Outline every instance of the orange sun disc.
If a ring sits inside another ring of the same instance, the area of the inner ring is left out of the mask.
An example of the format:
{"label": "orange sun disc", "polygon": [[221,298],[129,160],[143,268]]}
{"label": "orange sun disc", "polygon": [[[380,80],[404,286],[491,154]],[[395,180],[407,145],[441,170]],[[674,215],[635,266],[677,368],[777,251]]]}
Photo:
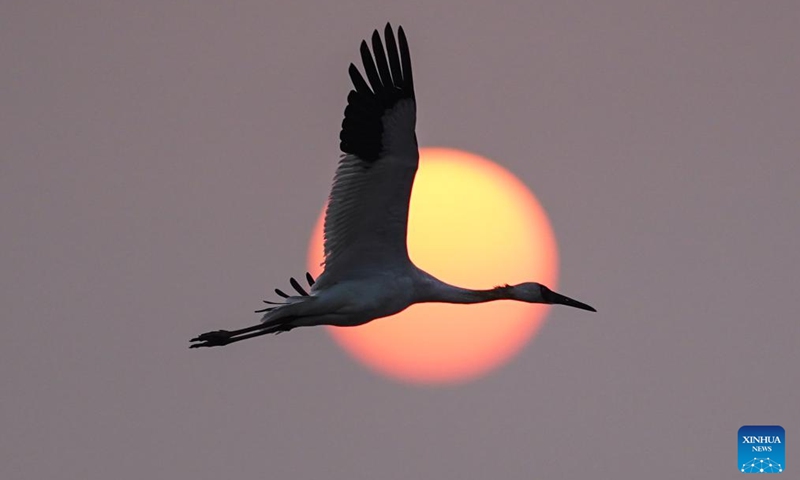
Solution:
{"label": "orange sun disc", "polygon": [[[552,228],[544,210],[530,190],[510,172],[489,160],[460,150],[441,148],[421,148],[420,162],[411,198],[407,244],[411,260],[419,267],[445,282],[468,288],[485,289],[499,285],[536,281],[555,289],[558,272],[557,246]],[[339,345],[362,364],[377,372],[399,380],[424,384],[440,384],[464,382],[486,373],[513,357],[539,329],[549,307],[510,301],[497,301],[477,305],[426,304],[414,305],[399,314],[356,327],[328,327],[328,331]],[[316,277],[322,271],[324,208],[311,237],[308,258],[308,270]]]}

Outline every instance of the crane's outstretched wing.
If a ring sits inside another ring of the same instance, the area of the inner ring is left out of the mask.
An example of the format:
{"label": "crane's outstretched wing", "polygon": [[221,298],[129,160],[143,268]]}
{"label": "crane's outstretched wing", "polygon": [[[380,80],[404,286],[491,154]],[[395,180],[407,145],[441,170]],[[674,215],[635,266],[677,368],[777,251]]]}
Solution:
{"label": "crane's outstretched wing", "polygon": [[387,24],[384,33],[386,49],[377,30],[371,35],[372,53],[366,41],[362,42],[360,51],[368,83],[352,63],[348,69],[354,88],[349,94],[340,136],[340,147],[344,154],[336,171],[325,216],[324,234],[325,270],[319,280],[323,283],[359,275],[360,271],[401,266],[408,262],[406,239],[409,200],[419,157],[415,133],[416,107],[409,48],[403,29],[399,27],[397,43],[391,26]]}

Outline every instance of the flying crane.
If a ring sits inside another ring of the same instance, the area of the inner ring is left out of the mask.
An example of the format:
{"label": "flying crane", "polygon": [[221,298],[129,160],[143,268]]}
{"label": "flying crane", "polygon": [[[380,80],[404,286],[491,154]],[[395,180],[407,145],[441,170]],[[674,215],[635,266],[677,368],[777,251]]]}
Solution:
{"label": "flying crane", "polygon": [[276,293],[284,300],[279,302],[264,301],[271,306],[256,312],[264,314],[259,324],[237,330],[218,330],[205,333],[192,339],[191,348],[221,346],[267,334],[285,332],[295,328],[322,325],[355,326],[398,313],[417,303],[434,302],[469,304],[501,300],[513,300],[532,303],[565,305],[594,312],[593,307],[555,292],[535,281],[483,290],[471,290],[448,284],[419,269],[409,258],[406,242],[410,196],[419,160],[418,146],[415,132],[416,106],[410,52],[403,28],[399,27],[396,41],[392,26],[387,24],[384,31],[385,48],[378,30],[373,31],[371,47],[363,40],[360,49],[366,81],[355,65],[350,64],[349,73],[354,89],[349,92],[340,135],[340,148],[343,153],[334,177],[324,220],[324,270],[315,281],[309,273],[305,276],[311,290],[307,291],[292,277],[289,282],[298,295],[289,295],[276,288]]}

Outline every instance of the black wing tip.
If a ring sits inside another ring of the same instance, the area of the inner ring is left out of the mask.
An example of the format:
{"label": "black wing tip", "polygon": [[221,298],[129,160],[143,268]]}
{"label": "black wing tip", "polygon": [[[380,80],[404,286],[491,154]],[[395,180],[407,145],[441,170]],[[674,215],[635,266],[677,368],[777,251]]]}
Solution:
{"label": "black wing tip", "polygon": [[347,70],[354,87],[348,96],[348,105],[340,134],[340,148],[344,153],[356,155],[370,164],[379,157],[381,148],[382,127],[382,118],[385,112],[404,99],[415,99],[408,43],[402,25],[398,30],[399,43],[395,41],[395,35],[390,22],[386,22],[383,40],[379,30],[375,29],[372,33],[370,42],[366,39],[361,41],[359,50],[363,66],[363,71],[351,63]]}
{"label": "black wing tip", "polygon": [[[399,42],[395,43],[394,31],[390,22],[387,22],[384,31],[383,39],[378,29],[374,30],[371,37],[372,50],[369,43],[366,39],[362,39],[359,50],[361,55],[364,71],[369,80],[369,85],[374,93],[380,90],[385,84],[383,76],[378,77],[380,85],[374,84],[370,75],[377,72],[382,60],[387,60],[387,53],[389,58],[386,65],[390,65],[393,56],[398,57],[402,64],[402,72],[396,76],[393,71],[390,79],[395,94],[390,96],[399,98],[392,98],[392,104],[401,98],[414,98],[413,84],[411,80],[411,68],[410,51],[403,27],[399,26],[397,31]],[[352,78],[354,70],[362,78],[361,72],[352,62],[348,69]]]}
{"label": "black wing tip", "polygon": [[[255,313],[263,313],[271,311],[282,305],[286,305],[286,302],[278,302],[267,300],[262,300],[263,304],[273,305],[273,306],[264,308],[259,310],[256,310]],[[300,296],[311,296],[300,284],[294,277],[290,277],[290,284],[297,292]],[[305,272],[305,278],[310,288],[314,286],[315,280],[313,276],[309,272]],[[290,296],[283,291],[275,287],[275,293],[282,298],[287,298]]]}
{"label": "black wing tip", "polygon": [[398,40],[401,46],[401,52],[404,47],[405,49],[407,54],[408,50],[408,43],[406,35],[404,30],[402,26],[398,28],[397,33]]}
{"label": "black wing tip", "polygon": [[290,285],[294,288],[296,292],[302,296],[309,296],[309,295],[306,291],[293,276],[290,279]]}
{"label": "black wing tip", "polygon": [[[390,36],[392,40],[394,40],[395,36],[395,33],[390,22],[387,22],[384,28],[384,38],[388,39]],[[402,27],[399,27],[399,30],[402,30]]]}
{"label": "black wing tip", "polygon": [[278,288],[275,288],[274,290],[277,295],[283,298],[287,298],[290,296]]}

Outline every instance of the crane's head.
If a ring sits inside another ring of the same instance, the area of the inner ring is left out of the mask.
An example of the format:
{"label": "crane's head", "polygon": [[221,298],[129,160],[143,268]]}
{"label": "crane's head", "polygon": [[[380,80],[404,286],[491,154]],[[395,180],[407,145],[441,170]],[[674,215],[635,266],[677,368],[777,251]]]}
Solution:
{"label": "crane's head", "polygon": [[543,285],[533,282],[526,282],[509,288],[512,290],[512,298],[529,303],[556,304],[569,306],[589,311],[596,312],[594,308],[588,305],[555,292]]}

